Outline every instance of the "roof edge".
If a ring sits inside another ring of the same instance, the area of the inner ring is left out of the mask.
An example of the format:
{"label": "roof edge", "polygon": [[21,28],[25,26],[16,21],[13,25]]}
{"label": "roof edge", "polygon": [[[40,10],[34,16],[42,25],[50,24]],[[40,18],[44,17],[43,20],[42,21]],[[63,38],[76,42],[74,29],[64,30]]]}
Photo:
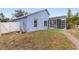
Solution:
{"label": "roof edge", "polygon": [[48,15],[50,15],[47,9],[44,9],[39,11],[26,15],[27,16],[22,16],[12,20],[13,21],[26,17],[39,12],[46,11]]}

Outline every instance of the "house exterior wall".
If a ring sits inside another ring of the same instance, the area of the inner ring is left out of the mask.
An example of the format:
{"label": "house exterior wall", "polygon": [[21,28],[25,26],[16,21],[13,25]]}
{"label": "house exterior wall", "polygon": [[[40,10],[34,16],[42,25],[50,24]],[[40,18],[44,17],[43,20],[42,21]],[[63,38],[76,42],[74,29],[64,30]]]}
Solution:
{"label": "house exterior wall", "polygon": [[[44,21],[48,21],[49,20],[49,16],[46,11],[42,11],[42,12],[37,13],[24,18],[17,20],[15,21],[20,22],[21,31],[24,32],[30,32],[38,30],[43,30],[48,29],[48,26],[45,27],[44,25]],[[37,27],[34,27],[34,20],[37,20]]]}
{"label": "house exterior wall", "polygon": [[26,32],[27,26],[27,18],[26,17],[18,20],[13,21],[15,22],[19,22],[20,24],[20,31],[22,32]]}
{"label": "house exterior wall", "polygon": [[[48,29],[48,25],[46,28],[44,25],[44,21],[48,21],[49,17],[49,16],[46,11],[44,11],[37,14],[33,15],[32,15],[27,18],[27,32],[29,32],[39,30],[43,30]],[[37,27],[34,27],[34,20],[37,20]]]}

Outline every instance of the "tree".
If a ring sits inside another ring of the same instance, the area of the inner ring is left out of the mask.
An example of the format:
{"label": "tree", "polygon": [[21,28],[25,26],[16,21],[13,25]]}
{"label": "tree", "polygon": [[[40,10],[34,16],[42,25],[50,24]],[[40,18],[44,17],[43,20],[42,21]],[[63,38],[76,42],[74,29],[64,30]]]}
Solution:
{"label": "tree", "polygon": [[74,20],[73,20],[75,23],[75,25],[79,25],[79,12],[74,15]]}
{"label": "tree", "polygon": [[12,15],[17,18],[23,16],[27,15],[29,13],[27,12],[26,12],[20,9],[15,10],[15,13]]}
{"label": "tree", "polygon": [[5,22],[9,21],[9,19],[8,17],[7,19],[3,13],[0,13],[0,22]]}
{"label": "tree", "polygon": [[79,17],[79,12],[78,12],[74,15],[77,17]]}
{"label": "tree", "polygon": [[68,8],[67,19],[67,28],[72,28],[74,24],[73,23],[73,15],[70,8],[69,10]]}
{"label": "tree", "polygon": [[68,24],[70,28],[74,27],[74,25],[79,25],[79,12],[74,15],[74,16],[69,19],[68,20]]}
{"label": "tree", "polygon": [[72,18],[73,15],[71,9],[68,9],[67,17],[68,19]]}
{"label": "tree", "polygon": [[9,22],[10,19],[8,18],[6,18],[1,21],[2,22]]}
{"label": "tree", "polygon": [[0,20],[1,22],[4,18],[5,17],[3,13],[0,13]]}

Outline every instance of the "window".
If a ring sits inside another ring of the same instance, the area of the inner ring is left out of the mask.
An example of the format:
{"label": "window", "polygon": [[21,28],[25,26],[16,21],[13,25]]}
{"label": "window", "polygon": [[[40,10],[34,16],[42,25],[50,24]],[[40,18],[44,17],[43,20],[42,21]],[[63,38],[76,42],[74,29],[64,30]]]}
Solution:
{"label": "window", "polygon": [[37,27],[37,20],[34,20],[34,27]]}
{"label": "window", "polygon": [[47,21],[44,21],[44,26],[47,26]]}

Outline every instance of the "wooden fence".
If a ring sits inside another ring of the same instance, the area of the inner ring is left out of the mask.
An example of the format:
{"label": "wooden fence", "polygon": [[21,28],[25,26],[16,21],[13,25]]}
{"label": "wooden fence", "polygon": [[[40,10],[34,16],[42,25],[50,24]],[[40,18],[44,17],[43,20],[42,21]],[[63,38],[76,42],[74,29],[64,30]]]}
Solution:
{"label": "wooden fence", "polygon": [[20,23],[18,22],[0,22],[0,34],[7,33],[11,32],[20,31]]}

